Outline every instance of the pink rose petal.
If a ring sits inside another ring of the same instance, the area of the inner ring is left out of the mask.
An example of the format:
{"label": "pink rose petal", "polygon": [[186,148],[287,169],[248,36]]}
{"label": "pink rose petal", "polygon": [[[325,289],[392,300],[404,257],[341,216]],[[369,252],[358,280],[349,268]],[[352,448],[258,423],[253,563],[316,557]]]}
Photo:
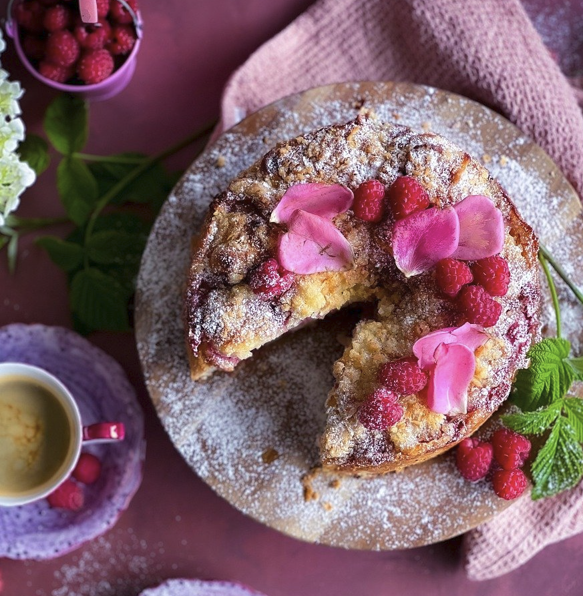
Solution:
{"label": "pink rose petal", "polygon": [[342,185],[336,184],[306,183],[308,184],[297,184],[289,188],[285,193],[271,215],[270,221],[277,223],[289,223],[295,210],[299,209],[309,213],[329,220],[349,209],[353,201],[353,192]]}
{"label": "pink rose petal", "polygon": [[467,392],[475,370],[475,357],[473,351],[461,344],[444,344],[438,346],[435,352],[436,365],[430,376],[427,395],[427,405],[433,411],[438,413],[452,415],[456,414],[467,413]]}
{"label": "pink rose petal", "polygon": [[459,236],[459,222],[455,209],[450,206],[440,209],[434,207],[411,215],[395,223],[393,234],[393,248],[396,265],[407,277],[425,272],[432,268],[438,261],[451,255],[457,249]]}
{"label": "pink rose petal", "polygon": [[470,195],[454,207],[459,219],[460,231],[458,248],[451,256],[456,259],[467,260],[478,260],[498,254],[502,250],[504,243],[504,225],[502,213],[497,209],[489,198],[479,195]]}
{"label": "pink rose petal", "polygon": [[436,365],[435,352],[440,344],[446,344],[450,345],[454,344],[463,345],[473,352],[487,341],[488,337],[481,326],[469,323],[465,323],[457,328],[451,327],[438,330],[428,334],[418,340],[413,346],[413,353],[418,359],[420,368],[424,370],[430,370]]}
{"label": "pink rose petal", "polygon": [[326,271],[339,271],[349,268],[353,261],[353,253],[352,248],[347,240],[331,222],[316,215],[300,210],[295,210],[289,222],[289,231],[279,238],[278,255],[279,262],[284,269],[299,274],[308,274]]}

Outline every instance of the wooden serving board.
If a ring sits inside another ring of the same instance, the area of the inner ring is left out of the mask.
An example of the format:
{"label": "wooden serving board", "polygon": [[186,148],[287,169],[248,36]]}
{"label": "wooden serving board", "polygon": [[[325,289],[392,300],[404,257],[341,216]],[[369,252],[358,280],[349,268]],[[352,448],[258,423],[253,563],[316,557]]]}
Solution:
{"label": "wooden serving board", "polygon": [[[182,304],[191,237],[196,234],[212,197],[276,143],[320,127],[353,119],[362,107],[371,108],[383,119],[442,134],[485,164],[507,190],[522,214],[578,282],[582,282],[583,224],[578,196],[549,157],[510,122],[480,104],[450,93],[411,84],[363,82],[320,87],[287,97],[254,113],[220,137],[192,164],[167,201],[154,227],[143,258],[137,292],[136,335],[146,381],[151,397],[170,438],[193,470],[218,493],[243,512],[276,529],[303,540],[350,548],[386,550],[419,546],[444,540],[473,528],[510,505],[494,495],[488,483],[466,483],[456,471],[451,453],[398,473],[372,479],[344,478],[309,472],[318,460],[317,437],[323,427],[325,398],[333,383],[331,367],[342,351],[337,335],[348,334],[355,321],[343,313],[291,334],[263,348],[231,374],[217,373],[206,383],[191,382],[184,343]],[[565,295],[565,326],[577,348],[581,341],[580,308]],[[554,320],[547,302],[544,321]]]}

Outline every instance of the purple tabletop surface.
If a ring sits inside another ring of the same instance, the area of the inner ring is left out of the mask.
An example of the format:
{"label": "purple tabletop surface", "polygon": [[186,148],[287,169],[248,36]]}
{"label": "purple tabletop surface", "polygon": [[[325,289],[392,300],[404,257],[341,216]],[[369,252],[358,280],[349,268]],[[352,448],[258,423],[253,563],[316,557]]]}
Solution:
{"label": "purple tabletop surface", "polygon": [[[137,392],[146,414],[147,452],[143,483],[128,509],[113,529],[66,556],[43,562],[0,560],[0,569],[4,585],[2,596],[132,596],[169,578],[196,578],[240,582],[270,596],[387,596],[392,594],[465,596],[578,595],[583,594],[583,534],[547,548],[523,567],[501,578],[479,584],[465,579],[461,538],[413,550],[392,552],[357,552],[304,543],[285,536],[244,516],[219,497],[188,468],[163,431],[144,387],[133,335],[97,333],[89,339],[120,362]],[[124,151],[159,152],[218,116],[220,92],[230,73],[261,44],[285,26],[311,4],[311,0],[139,0],[146,26],[135,75],[127,89],[114,99],[91,105],[89,152],[105,154]],[[52,264],[45,253],[27,237],[22,240],[16,275],[9,276],[4,252],[0,256],[0,324],[23,322],[71,327],[65,275]],[[43,113],[53,94],[24,71],[11,48],[1,58],[14,79],[21,80],[27,92],[21,103],[28,131],[40,132]],[[55,192],[54,167],[24,196],[19,216],[59,216],[62,212]],[[189,148],[174,159],[172,166],[185,167],[193,160],[195,148]],[[1,0],[0,13],[6,12],[7,0]],[[536,9],[548,3],[531,0]],[[65,226],[54,233],[66,233]]]}

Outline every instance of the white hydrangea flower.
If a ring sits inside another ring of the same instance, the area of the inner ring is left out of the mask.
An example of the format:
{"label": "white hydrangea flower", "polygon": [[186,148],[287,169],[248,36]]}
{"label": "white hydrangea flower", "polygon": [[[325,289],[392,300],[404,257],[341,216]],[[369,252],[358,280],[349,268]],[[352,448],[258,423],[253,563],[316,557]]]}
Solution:
{"label": "white hydrangea flower", "polygon": [[[34,172],[27,163],[20,161],[19,157],[16,152],[18,145],[25,137],[25,129],[22,120],[18,117],[21,113],[19,101],[23,94],[23,90],[18,82],[8,80],[8,73],[2,68],[0,62],[0,225],[4,224],[5,217],[17,207],[23,191],[34,183],[36,177]],[[5,51],[6,45],[0,30],[0,53]]]}

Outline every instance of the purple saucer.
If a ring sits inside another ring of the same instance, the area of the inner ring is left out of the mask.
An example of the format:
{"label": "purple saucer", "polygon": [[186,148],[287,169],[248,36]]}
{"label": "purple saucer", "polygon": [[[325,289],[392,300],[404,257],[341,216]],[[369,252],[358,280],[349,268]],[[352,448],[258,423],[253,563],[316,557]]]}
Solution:
{"label": "purple saucer", "polygon": [[157,587],[144,590],[139,596],[265,596],[260,593],[242,585],[228,582],[210,581],[206,581],[191,579],[173,579],[165,582]]}
{"label": "purple saucer", "polygon": [[17,507],[0,508],[0,556],[15,559],[49,559],[65,554],[110,529],[128,506],[141,482],[145,449],[143,413],[137,401],[135,393],[120,365],[108,355],[72,331],[63,328],[38,325],[13,324],[0,329],[0,362],[20,362],[38,366],[58,377],[76,398],[84,425],[102,421],[122,421],[127,434],[121,443],[84,446],[83,451],[91,452],[102,460],[102,474],[95,484],[85,486],[85,506],[78,512],[50,508],[46,500]]}

